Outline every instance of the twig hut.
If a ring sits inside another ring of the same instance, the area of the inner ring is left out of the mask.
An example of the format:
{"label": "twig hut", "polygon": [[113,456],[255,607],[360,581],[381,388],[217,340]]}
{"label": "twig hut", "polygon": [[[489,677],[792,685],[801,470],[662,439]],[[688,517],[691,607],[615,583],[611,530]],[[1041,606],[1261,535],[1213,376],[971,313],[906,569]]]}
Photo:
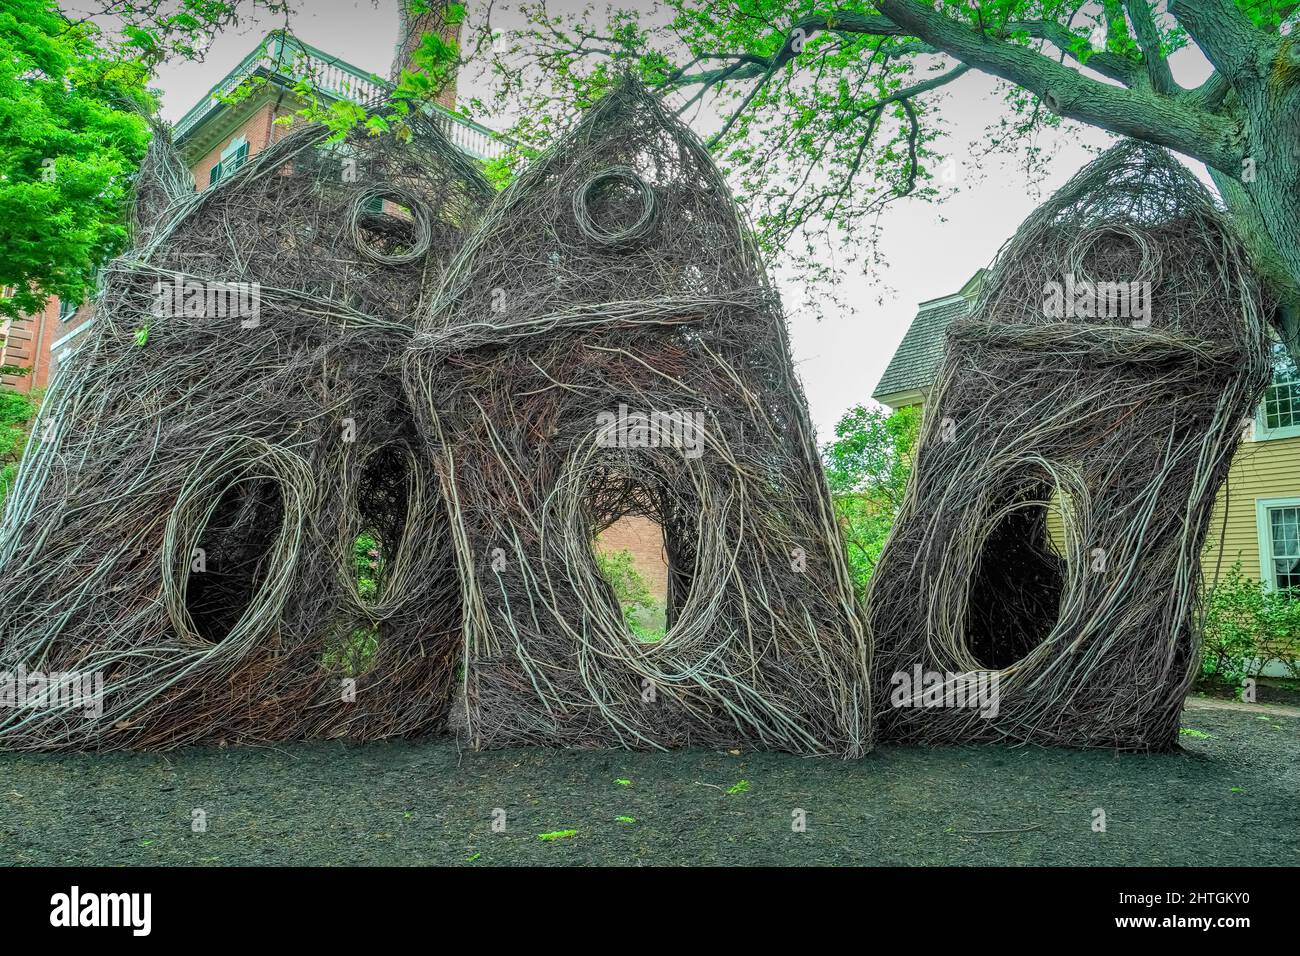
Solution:
{"label": "twig hut", "polygon": [[[0,711],[0,744],[11,747],[169,747],[197,741],[264,741],[335,735],[371,738],[443,727],[458,660],[459,618],[429,611],[457,605],[456,571],[434,476],[421,466],[415,425],[401,388],[399,363],[437,277],[491,197],[478,171],[432,128],[418,128],[409,142],[356,134],[334,143],[325,127],[309,126],[272,145],[230,176],[197,196],[161,131],[141,172],[135,226],[139,246],[108,269],[89,340],[61,372],[47,399],[6,513],[0,555],[0,671],[91,677],[101,682],[97,703],[53,693],[29,695]],[[365,563],[376,594],[359,593],[356,561]],[[354,554],[363,534],[375,553]]]}
{"label": "twig hut", "polygon": [[[808,753],[860,754],[870,746],[865,644],[800,386],[793,372],[783,315],[725,183],[699,141],[637,83],[625,80],[502,194],[446,274],[406,362],[406,383],[451,514],[464,611],[465,703],[471,738],[480,748],[522,744],[647,747],[748,746]],[[614,594],[598,572],[591,545],[599,531],[626,515],[649,516],[663,528],[670,577],[667,636],[656,642],[639,641],[625,625]]]}
{"label": "twig hut", "polygon": [[1165,150],[1127,140],[1091,163],[1025,221],[997,260],[970,319],[954,322],[932,393],[902,511],[876,568],[867,597],[868,624],[874,647],[873,696],[880,739],[925,743],[1020,741],[1144,751],[1174,747],[1182,701],[1199,665],[1195,625],[1201,559],[1216,495],[1269,371],[1263,304],[1242,250],[1202,185]]}

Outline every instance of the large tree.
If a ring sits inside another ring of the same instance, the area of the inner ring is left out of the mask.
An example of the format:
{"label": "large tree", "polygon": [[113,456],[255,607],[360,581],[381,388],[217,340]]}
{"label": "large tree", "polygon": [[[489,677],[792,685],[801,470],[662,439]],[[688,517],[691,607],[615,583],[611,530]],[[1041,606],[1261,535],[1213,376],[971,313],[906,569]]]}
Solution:
{"label": "large tree", "polygon": [[[566,113],[598,94],[621,68],[635,69],[689,115],[711,119],[708,141],[751,199],[756,223],[769,249],[785,251],[813,275],[824,272],[829,250],[868,244],[879,208],[904,196],[934,198],[944,193],[937,145],[942,89],[977,71],[1002,80],[1007,102],[995,114],[987,135],[989,149],[1022,147],[1040,127],[1068,119],[1158,144],[1206,164],[1265,278],[1282,302],[1276,319],[1295,355],[1300,351],[1300,45],[1284,28],[1298,4],[1250,0],[1173,0],[1168,5],[1137,0],[1019,2],[1015,0],[887,0],[835,3],[789,0],[648,0],[638,9],[574,9],[570,3],[526,0],[504,18],[501,2],[468,48],[493,63],[498,105],[513,106],[523,118],[513,132],[526,141],[546,139]],[[1191,42],[1212,67],[1206,79],[1188,87],[1176,81],[1169,57]],[[525,27],[497,32],[521,14]]]}
{"label": "large tree", "polygon": [[139,63],[111,56],[101,47],[94,25],[68,21],[51,0],[7,0],[0,10],[0,223],[0,286],[9,287],[11,295],[0,295],[0,317],[14,318],[41,309],[51,293],[80,302],[100,265],[121,247],[126,238],[125,211],[134,171],[148,144],[149,132],[143,114],[151,101],[144,87],[149,74]]}

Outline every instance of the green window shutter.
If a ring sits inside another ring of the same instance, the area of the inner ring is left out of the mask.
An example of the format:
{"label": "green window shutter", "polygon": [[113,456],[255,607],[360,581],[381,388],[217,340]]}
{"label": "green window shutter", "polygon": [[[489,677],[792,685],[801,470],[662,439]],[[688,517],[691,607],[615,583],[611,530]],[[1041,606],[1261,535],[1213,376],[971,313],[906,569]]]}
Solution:
{"label": "green window shutter", "polygon": [[236,140],[232,140],[222,152],[220,158],[220,162],[214,167],[212,176],[209,185],[228,177],[240,168],[248,157],[248,142],[242,138]]}

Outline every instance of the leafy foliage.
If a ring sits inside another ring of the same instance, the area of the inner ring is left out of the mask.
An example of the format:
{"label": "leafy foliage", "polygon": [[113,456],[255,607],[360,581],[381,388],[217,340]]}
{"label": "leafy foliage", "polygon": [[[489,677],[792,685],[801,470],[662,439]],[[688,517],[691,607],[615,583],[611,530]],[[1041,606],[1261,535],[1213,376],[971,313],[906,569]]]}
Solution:
{"label": "leafy foliage", "polygon": [[1278,661],[1292,671],[1292,676],[1300,677],[1300,668],[1296,663],[1300,658],[1300,595],[1270,590],[1243,574],[1241,563],[1237,562],[1207,595],[1203,628],[1202,673],[1207,678],[1230,684],[1240,684],[1244,678],[1252,675],[1260,662]]}
{"label": "leafy foliage", "polygon": [[37,411],[37,405],[25,394],[8,391],[0,391],[0,506],[2,506],[16,475],[18,463],[28,441],[28,428]]}
{"label": "leafy foliage", "polygon": [[915,406],[904,407],[892,413],[859,405],[846,411],[837,424],[835,440],[825,445],[822,451],[828,481],[845,544],[850,572],[859,595],[863,594],[902,502],[921,421],[921,410]]}
{"label": "leafy foliage", "polygon": [[[322,656],[322,663],[328,668],[349,677],[356,677],[367,672],[374,664],[379,644],[379,625],[374,623],[355,627],[327,645]],[[364,604],[375,604],[379,598],[382,563],[381,545],[372,533],[362,533],[353,544],[353,570],[358,595]]]}
{"label": "leafy foliage", "polygon": [[378,598],[378,582],[380,577],[382,556],[378,540],[370,533],[364,533],[355,540],[353,548],[353,563],[359,597],[367,603],[375,603]]}
{"label": "leafy foliage", "polygon": [[666,633],[665,627],[658,623],[664,617],[664,608],[653,596],[643,576],[637,571],[632,554],[629,550],[605,551],[597,549],[595,553],[597,566],[602,576],[613,590],[622,610],[625,624],[639,641],[650,643],[663,639]]}
{"label": "leafy foliage", "polygon": [[0,298],[0,317],[14,318],[42,310],[52,294],[74,302],[85,298],[100,265],[121,249],[127,239],[126,212],[133,174],[147,147],[150,133],[140,110],[151,111],[152,100],[146,89],[148,69],[138,62],[116,58],[105,50],[94,25],[65,19],[52,0],[8,0],[0,12],[0,222],[0,286],[12,287],[13,295]]}

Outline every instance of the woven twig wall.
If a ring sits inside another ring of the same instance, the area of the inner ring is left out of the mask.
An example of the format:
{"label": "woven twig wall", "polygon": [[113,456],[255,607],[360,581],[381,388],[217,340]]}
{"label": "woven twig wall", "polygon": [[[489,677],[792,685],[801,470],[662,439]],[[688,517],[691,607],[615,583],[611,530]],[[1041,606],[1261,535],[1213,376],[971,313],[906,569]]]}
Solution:
{"label": "woven twig wall", "polygon": [[[340,735],[368,738],[442,728],[451,696],[459,637],[454,566],[436,482],[415,459],[419,445],[401,388],[399,365],[430,287],[490,198],[490,186],[434,129],[419,129],[409,143],[359,135],[331,144],[323,127],[310,127],[286,137],[201,194],[185,196],[166,137],[157,136],[141,176],[135,226],[142,245],[110,267],[88,340],[55,379],[9,503],[0,569],[0,671],[95,677],[96,696],[28,693],[0,712],[0,742],[9,747],[169,747],[195,741],[283,739]],[[357,536],[377,528],[403,548],[385,558],[385,596],[364,601],[352,571]]]}
{"label": "woven twig wall", "polygon": [[875,571],[868,595],[868,622],[874,647],[873,696],[881,739],[932,743],[1003,740],[1148,750],[1174,747],[1182,702],[1199,662],[1194,628],[1201,556],[1217,491],[1269,374],[1263,305],[1241,249],[1202,185],[1164,150],[1128,140],[1094,161],[1027,219],[997,260],[970,318],[952,324],[941,369],[930,395],[913,474],[901,513]]}
{"label": "woven twig wall", "polygon": [[[863,633],[780,310],[745,225],[703,146],[637,84],[626,80],[495,198],[472,165],[431,128],[406,141],[357,135],[336,143],[318,126],[293,133],[199,195],[185,195],[178,161],[159,135],[142,174],[135,220],[138,247],[108,270],[94,330],[52,388],[5,515],[0,554],[0,670],[97,676],[95,705],[32,694],[0,712],[0,746],[163,748],[187,743],[429,733],[444,730],[455,689],[474,746],[746,746],[855,757],[883,738],[923,742],[1014,740],[1146,750],[1173,746],[1181,701],[1194,672],[1198,563],[1215,495],[1268,371],[1263,305],[1242,253],[1204,189],[1163,150],[1126,142],[1091,165],[1027,220],[994,266],[971,318],[953,324],[900,519],[873,576]],[[667,636],[647,642],[631,631],[592,550],[596,535],[627,515],[660,524],[668,568]],[[371,564],[373,593],[359,594],[356,561]]]}
{"label": "woven twig wall", "polygon": [[[476,745],[756,746],[808,753],[860,754],[868,747],[867,654],[802,393],[793,374],[782,313],[723,181],[700,143],[639,86],[628,81],[607,97],[503,193],[449,271],[406,364],[408,389],[439,468],[454,527],[465,609],[467,715]],[[670,569],[668,636],[653,644],[634,639],[593,559],[592,537],[626,514],[650,516],[662,525]]]}

